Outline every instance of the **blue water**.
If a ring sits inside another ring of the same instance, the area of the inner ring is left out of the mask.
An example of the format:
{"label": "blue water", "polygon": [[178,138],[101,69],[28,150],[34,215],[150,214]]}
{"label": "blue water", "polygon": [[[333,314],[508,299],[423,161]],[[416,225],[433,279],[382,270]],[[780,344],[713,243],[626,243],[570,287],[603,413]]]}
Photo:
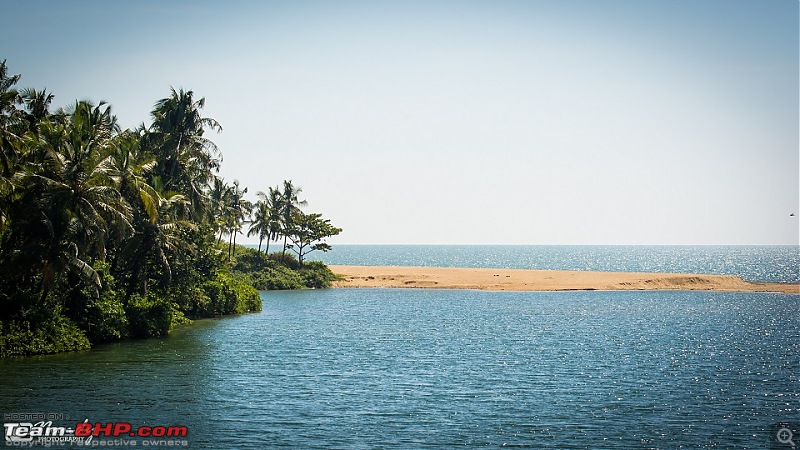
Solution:
{"label": "blue water", "polygon": [[442,290],[342,289],[332,290],[263,293],[264,310],[257,314],[196,322],[165,338],[108,345],[84,353],[0,360],[0,412],[64,413],[74,421],[124,421],[139,425],[186,425],[191,448],[213,449],[316,448],[494,448],[509,445],[522,448],[583,449],[768,448],[773,439],[769,426],[778,421],[800,421],[800,295],[761,293],[679,292],[494,292]]}
{"label": "blue water", "polygon": [[615,271],[692,273],[738,275],[748,281],[791,282],[800,283],[800,247],[796,246],[555,246],[415,245],[336,245],[330,253],[312,253],[311,256],[329,264],[464,267]]}

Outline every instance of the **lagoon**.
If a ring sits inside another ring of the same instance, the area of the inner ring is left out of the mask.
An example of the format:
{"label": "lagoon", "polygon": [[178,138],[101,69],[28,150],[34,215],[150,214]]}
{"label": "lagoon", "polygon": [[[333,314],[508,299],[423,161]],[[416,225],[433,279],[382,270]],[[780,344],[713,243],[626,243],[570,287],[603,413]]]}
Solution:
{"label": "lagoon", "polygon": [[765,448],[770,444],[770,424],[800,419],[797,369],[800,365],[800,306],[797,295],[758,293],[683,292],[496,292],[437,290],[339,289],[334,290],[262,293],[265,308],[258,314],[201,321],[180,329],[167,338],[106,345],[81,353],[0,360],[2,413],[39,412],[64,414],[76,421],[124,421],[139,425],[187,425],[191,448],[361,448],[496,447],[506,445],[528,448]]}

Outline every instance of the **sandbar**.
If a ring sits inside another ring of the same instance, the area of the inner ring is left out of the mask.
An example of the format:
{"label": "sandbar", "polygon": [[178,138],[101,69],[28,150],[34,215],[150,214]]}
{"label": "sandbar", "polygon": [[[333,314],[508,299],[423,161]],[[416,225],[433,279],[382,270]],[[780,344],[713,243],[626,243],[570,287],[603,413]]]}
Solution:
{"label": "sandbar", "polygon": [[511,291],[640,290],[694,290],[740,292],[775,292],[800,294],[800,284],[748,282],[737,276],[726,275],[580,271],[476,268],[412,267],[388,266],[361,266],[329,265],[332,271],[341,276],[341,280],[333,283],[333,287],[354,288],[410,288],[465,289]]}

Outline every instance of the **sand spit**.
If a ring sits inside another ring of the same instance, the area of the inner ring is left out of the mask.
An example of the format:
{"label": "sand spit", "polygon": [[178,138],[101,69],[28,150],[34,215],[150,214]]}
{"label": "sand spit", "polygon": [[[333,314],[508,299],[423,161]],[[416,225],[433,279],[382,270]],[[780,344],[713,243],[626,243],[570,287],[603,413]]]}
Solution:
{"label": "sand spit", "polygon": [[476,289],[483,290],[528,291],[609,290],[698,290],[740,292],[777,292],[800,294],[800,284],[778,283],[757,283],[747,282],[736,276],[722,275],[654,273],[570,271],[511,269],[418,267],[374,266],[352,266],[330,265],[331,271],[342,276],[343,280],[334,283],[334,287],[367,288],[381,287],[396,288]]}

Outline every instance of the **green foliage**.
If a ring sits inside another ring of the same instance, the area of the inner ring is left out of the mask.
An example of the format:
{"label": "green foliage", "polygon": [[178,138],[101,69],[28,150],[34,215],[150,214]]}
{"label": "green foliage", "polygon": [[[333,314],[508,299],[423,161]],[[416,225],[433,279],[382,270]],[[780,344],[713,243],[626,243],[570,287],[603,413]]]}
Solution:
{"label": "green foliage", "polygon": [[225,285],[228,291],[234,295],[236,300],[236,309],[228,314],[239,314],[251,312],[261,311],[262,307],[260,295],[256,289],[251,285],[246,277],[240,274],[228,274],[221,272],[219,278]]}
{"label": "green foliage", "polygon": [[214,315],[211,309],[211,299],[205,289],[205,282],[196,286],[184,289],[180,289],[174,292],[172,299],[177,311],[181,312],[187,320],[209,317]]}
{"label": "green foliage", "polygon": [[186,316],[182,310],[176,308],[173,303],[173,309],[172,318],[170,326],[170,330],[178,326],[192,323],[192,320]]}
{"label": "green foliage", "polygon": [[[261,310],[261,298],[252,283],[265,290],[328,287],[334,275],[322,264],[302,264],[308,251],[329,249],[323,238],[340,232],[317,214],[305,215],[299,208],[307,203],[299,198],[302,189],[288,181],[266,192],[259,191],[256,212],[244,196],[248,189],[235,181],[230,186],[218,175],[222,154],[205,132],[222,130],[219,123],[200,114],[206,100],[195,98],[192,91],[172,90],[167,97],[156,102],[150,125],[122,131],[108,104],[79,101],[53,112],[49,110],[53,95],[43,90],[15,88],[21,76],[9,74],[5,61],[0,61],[0,288],[0,356],[57,352],[84,349],[92,343],[166,335],[172,327],[200,318]],[[235,245],[243,224],[250,223],[248,235],[257,235],[266,248],[265,254]],[[282,253],[267,256],[270,242],[283,240]],[[285,254],[290,238],[299,258]],[[226,246],[220,245],[225,232],[229,238]]]}
{"label": "green foliage", "polygon": [[238,256],[233,269],[247,276],[252,286],[259,290],[285,290],[311,288],[330,288],[332,282],[337,280],[336,275],[332,273],[326,265],[318,261],[307,262],[301,268],[297,259],[289,254],[275,253],[266,258],[251,249],[243,249]]}
{"label": "green foliage", "polygon": [[239,275],[234,275],[224,272],[220,272],[215,280],[206,281],[203,285],[203,289],[209,301],[205,304],[205,310],[201,312],[206,316],[236,314],[257,311],[261,311],[261,301],[257,290]]}
{"label": "green foliage", "polygon": [[143,297],[137,294],[130,297],[128,306],[126,311],[130,329],[130,336],[133,338],[142,338],[164,336],[168,333],[173,321],[173,307],[163,298],[152,296]]}
{"label": "green foliage", "polygon": [[292,223],[286,232],[293,244],[290,248],[298,255],[299,266],[303,267],[304,257],[310,252],[319,250],[325,252],[331,249],[330,245],[324,242],[326,238],[340,234],[343,229],[332,226],[329,219],[322,219],[321,214],[316,213],[306,214],[299,210],[292,213]]}
{"label": "green foliage", "polygon": [[235,309],[235,300],[229,295],[225,285],[217,279],[207,281],[201,286],[209,302],[204,303],[205,308],[200,311],[203,317],[211,317],[217,315],[224,314],[223,311]]}
{"label": "green foliage", "polygon": [[89,299],[86,304],[85,310],[85,314],[82,318],[80,325],[84,331],[92,344],[104,342],[115,341],[129,337],[128,318],[125,309],[120,299],[121,297],[117,291],[110,295],[104,295],[96,299]]}
{"label": "green foliage", "polygon": [[304,286],[310,288],[329,288],[333,282],[338,280],[340,278],[330,270],[326,265],[319,261],[311,261],[304,264],[302,269],[299,272],[303,280]]}
{"label": "green foliage", "polygon": [[123,302],[124,292],[117,289],[115,278],[110,274],[109,264],[97,261],[92,267],[102,280],[102,288],[98,291],[91,286],[85,287],[78,292],[79,297],[76,302],[78,310],[69,315],[84,332],[92,344],[119,340],[129,337],[128,320]]}
{"label": "green foliage", "polygon": [[70,320],[62,316],[55,316],[46,321],[40,322],[32,326],[30,322],[24,321],[18,321],[0,322],[0,357],[29,355],[36,354],[47,354],[90,349],[90,342],[84,333]]}
{"label": "green foliage", "polygon": [[241,246],[237,246],[236,256],[231,262],[231,269],[238,272],[247,273],[254,272],[266,267],[275,265],[270,261],[274,255],[266,256],[263,254],[252,248]]}
{"label": "green foliage", "polygon": [[268,259],[282,266],[287,267],[293,270],[296,270],[300,268],[300,263],[294,255],[290,254],[278,253],[277,252],[269,255]]}
{"label": "green foliage", "polygon": [[301,289],[305,287],[304,281],[302,277],[298,272],[287,267],[278,265],[274,267],[267,267],[259,271],[250,274],[250,280],[255,288],[261,290],[284,290]]}

